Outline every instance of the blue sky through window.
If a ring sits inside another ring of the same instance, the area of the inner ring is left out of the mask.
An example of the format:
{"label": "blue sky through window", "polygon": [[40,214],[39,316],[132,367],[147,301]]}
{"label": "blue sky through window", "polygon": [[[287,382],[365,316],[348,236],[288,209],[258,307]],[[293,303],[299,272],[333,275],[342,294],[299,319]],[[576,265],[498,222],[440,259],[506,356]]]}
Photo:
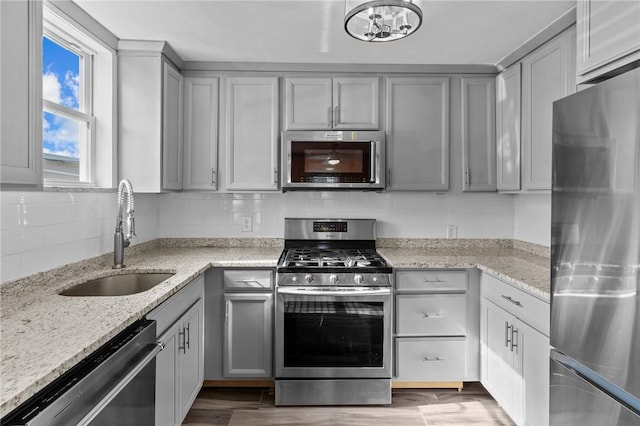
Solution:
{"label": "blue sky through window", "polygon": [[[79,97],[79,77],[81,57],[44,36],[43,39],[43,98],[68,108],[78,110],[80,106]],[[78,121],[66,118],[60,115],[50,112],[43,112],[43,151],[47,153],[79,158],[79,125]]]}

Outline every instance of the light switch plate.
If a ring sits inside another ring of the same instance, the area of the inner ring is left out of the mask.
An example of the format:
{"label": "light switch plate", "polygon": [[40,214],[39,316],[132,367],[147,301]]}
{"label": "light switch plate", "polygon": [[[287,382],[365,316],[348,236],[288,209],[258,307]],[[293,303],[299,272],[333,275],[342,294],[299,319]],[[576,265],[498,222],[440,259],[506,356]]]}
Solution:
{"label": "light switch plate", "polygon": [[457,238],[457,226],[455,225],[447,225],[447,238],[449,239],[453,239]]}
{"label": "light switch plate", "polygon": [[243,216],[242,219],[242,231],[245,232],[252,232],[252,216]]}

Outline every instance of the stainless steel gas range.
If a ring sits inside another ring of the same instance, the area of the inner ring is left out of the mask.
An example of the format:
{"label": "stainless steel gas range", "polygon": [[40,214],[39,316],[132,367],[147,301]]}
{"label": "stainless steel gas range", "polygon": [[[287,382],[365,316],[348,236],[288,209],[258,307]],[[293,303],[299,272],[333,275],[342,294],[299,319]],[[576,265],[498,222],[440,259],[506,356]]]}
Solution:
{"label": "stainless steel gas range", "polygon": [[391,404],[392,300],[392,267],[375,251],[376,221],[372,219],[302,219],[286,218],[285,223],[285,248],[278,262],[276,296],[276,405],[320,405]]}

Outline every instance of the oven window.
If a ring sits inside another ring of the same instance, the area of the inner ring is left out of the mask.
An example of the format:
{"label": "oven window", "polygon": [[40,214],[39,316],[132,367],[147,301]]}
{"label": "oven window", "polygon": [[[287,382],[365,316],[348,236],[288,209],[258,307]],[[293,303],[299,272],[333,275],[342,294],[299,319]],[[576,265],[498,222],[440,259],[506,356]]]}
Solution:
{"label": "oven window", "polygon": [[292,141],[291,148],[291,182],[364,183],[370,182],[372,178],[371,173],[372,156],[370,143],[360,142],[314,142]]}
{"label": "oven window", "polygon": [[384,302],[344,302],[322,301],[286,301],[284,312],[284,367],[383,367],[384,323]]}

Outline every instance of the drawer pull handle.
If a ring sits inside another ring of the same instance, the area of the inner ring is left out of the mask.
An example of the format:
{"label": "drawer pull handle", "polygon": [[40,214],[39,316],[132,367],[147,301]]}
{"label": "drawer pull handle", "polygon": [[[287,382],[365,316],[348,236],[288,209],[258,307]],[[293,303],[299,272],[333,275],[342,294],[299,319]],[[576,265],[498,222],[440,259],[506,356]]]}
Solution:
{"label": "drawer pull handle", "polygon": [[421,316],[425,319],[432,318],[443,318],[444,316],[440,314],[436,313],[423,313],[423,316]]}
{"label": "drawer pull handle", "polygon": [[244,284],[248,284],[255,283],[259,285],[261,284],[258,280],[252,279],[240,279],[235,281],[237,282],[235,283]]}
{"label": "drawer pull handle", "polygon": [[438,356],[433,357],[431,358],[427,356],[426,355],[423,359],[423,362],[432,362],[445,361],[445,359]]}
{"label": "drawer pull handle", "polygon": [[436,280],[431,280],[427,278],[425,278],[423,282],[427,284],[434,283],[442,283],[446,281],[441,280],[438,278],[434,279]]}
{"label": "drawer pull handle", "polygon": [[501,295],[501,297],[507,300],[513,304],[517,306],[522,307],[523,305],[517,300],[516,300],[509,296]]}

